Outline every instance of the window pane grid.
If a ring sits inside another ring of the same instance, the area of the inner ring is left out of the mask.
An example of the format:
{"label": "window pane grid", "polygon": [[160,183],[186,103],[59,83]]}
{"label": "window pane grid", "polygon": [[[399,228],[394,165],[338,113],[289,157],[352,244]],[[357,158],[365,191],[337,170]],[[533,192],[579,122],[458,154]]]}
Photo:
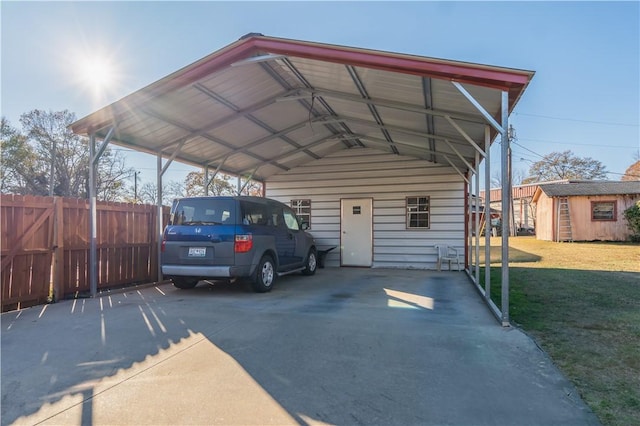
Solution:
{"label": "window pane grid", "polygon": [[417,228],[429,228],[430,210],[430,201],[429,197],[423,196],[417,197],[406,197],[406,226],[408,229]]}
{"label": "window pane grid", "polygon": [[311,229],[311,199],[295,199],[291,201],[291,206],[295,213],[297,217],[301,219],[302,222],[306,222],[309,226],[308,229]]}

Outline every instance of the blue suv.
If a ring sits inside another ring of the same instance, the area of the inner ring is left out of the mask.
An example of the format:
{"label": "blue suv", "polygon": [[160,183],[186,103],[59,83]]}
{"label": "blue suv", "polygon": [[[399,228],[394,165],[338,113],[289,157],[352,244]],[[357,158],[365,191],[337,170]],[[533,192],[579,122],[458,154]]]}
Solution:
{"label": "blue suv", "polygon": [[290,207],[277,201],[260,197],[235,196],[181,198],[176,200],[172,204],[170,220],[164,231],[162,245],[162,274],[173,281],[174,286],[183,289],[193,288],[202,280],[249,280],[255,292],[267,292],[271,290],[278,276],[298,272],[307,275],[314,275],[318,264],[316,244],[312,236],[305,231],[308,227],[307,223],[301,222]]}

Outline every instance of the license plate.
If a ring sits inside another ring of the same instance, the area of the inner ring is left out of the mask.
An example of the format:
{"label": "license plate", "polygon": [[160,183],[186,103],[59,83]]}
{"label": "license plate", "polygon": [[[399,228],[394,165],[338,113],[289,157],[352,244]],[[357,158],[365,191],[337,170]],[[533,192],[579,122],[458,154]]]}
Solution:
{"label": "license plate", "polygon": [[191,257],[205,257],[206,255],[206,248],[204,247],[190,247],[188,252],[188,256]]}

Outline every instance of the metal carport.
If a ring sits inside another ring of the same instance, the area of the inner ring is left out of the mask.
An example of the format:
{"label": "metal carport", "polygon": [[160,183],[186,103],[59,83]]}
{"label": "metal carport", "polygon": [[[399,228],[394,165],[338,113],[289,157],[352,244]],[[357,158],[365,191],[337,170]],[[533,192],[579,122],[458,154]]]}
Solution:
{"label": "metal carport", "polygon": [[[480,186],[479,165],[485,158],[485,187],[490,187],[489,146],[500,135],[503,191],[506,198],[510,195],[508,117],[534,75],[529,71],[349,47],[270,37],[252,33],[198,61],[70,125],[74,133],[89,136],[91,151],[90,184],[91,214],[91,293],[97,293],[95,203],[96,199],[95,178],[99,158],[109,142],[157,156],[158,209],[161,210],[163,174],[173,160],[203,168],[207,180],[221,172],[259,181],[335,152],[356,147],[370,147],[451,166],[467,183],[467,214],[471,209]],[[479,227],[478,218],[467,223],[467,272],[503,324],[508,326],[508,237],[510,200],[504,199],[502,215],[502,305],[499,310],[489,299],[489,234],[486,235],[485,288],[479,286],[479,240],[473,250],[471,236]]]}

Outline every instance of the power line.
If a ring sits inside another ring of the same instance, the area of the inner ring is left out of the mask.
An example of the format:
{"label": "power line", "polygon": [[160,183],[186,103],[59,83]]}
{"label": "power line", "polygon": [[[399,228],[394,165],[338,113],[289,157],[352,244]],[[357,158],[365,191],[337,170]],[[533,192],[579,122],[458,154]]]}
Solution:
{"label": "power line", "polygon": [[515,112],[514,115],[518,116],[518,115],[549,119],[557,120],[562,121],[568,121],[584,123],[596,124],[614,126],[639,127],[639,124],[622,123],[599,121],[587,120],[571,118],[567,118],[557,117],[535,114],[523,113]]}
{"label": "power line", "polygon": [[590,146],[602,148],[611,148],[632,149],[636,149],[636,147],[629,146],[613,145],[591,144],[586,144],[574,143],[564,142],[549,140],[542,139],[526,138],[519,138],[519,139],[536,142],[541,142],[558,144],[565,145],[586,146]]}
{"label": "power line", "polygon": [[512,145],[515,145],[541,158],[544,158],[544,156],[538,153],[533,151],[526,147],[525,147],[514,141],[511,141]]}

